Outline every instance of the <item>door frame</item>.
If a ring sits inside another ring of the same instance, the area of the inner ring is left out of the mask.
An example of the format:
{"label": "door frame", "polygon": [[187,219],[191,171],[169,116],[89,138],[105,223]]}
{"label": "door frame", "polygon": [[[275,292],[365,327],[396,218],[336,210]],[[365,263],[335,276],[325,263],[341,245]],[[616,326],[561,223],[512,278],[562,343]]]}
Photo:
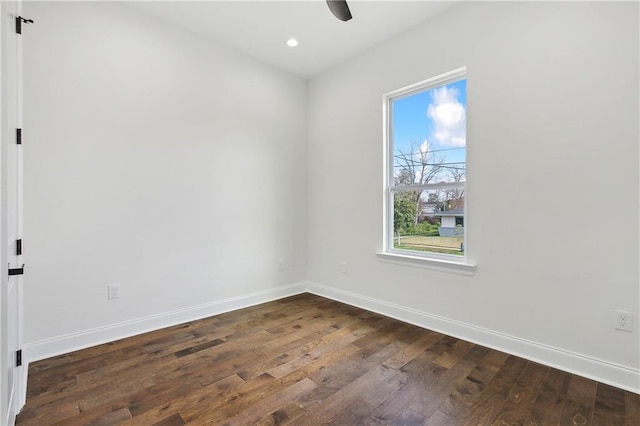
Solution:
{"label": "door frame", "polygon": [[[8,290],[9,282],[8,269],[3,265],[9,265],[10,258],[14,264],[22,261],[21,256],[9,252],[9,235],[15,235],[17,239],[22,237],[22,148],[16,144],[16,128],[22,128],[22,41],[16,31],[16,16],[20,16],[22,9],[22,0],[0,1],[0,39],[2,55],[0,59],[0,96],[3,100],[0,104],[0,220],[0,262],[1,267],[0,272],[0,421],[4,424],[13,424],[16,416],[26,401],[26,365],[17,366],[15,349],[22,348],[23,311],[22,306],[22,276],[11,277],[15,284],[15,306],[9,306]],[[17,195],[14,205],[9,206],[7,164],[9,149],[15,149]],[[17,230],[10,233],[8,228],[9,208],[15,208],[17,212]],[[15,325],[8,316],[9,311],[15,312]],[[9,341],[11,329],[14,334],[14,341]],[[15,43],[15,48],[7,49],[10,43]],[[10,92],[16,95],[7,101]],[[10,67],[16,67],[9,73]]]}

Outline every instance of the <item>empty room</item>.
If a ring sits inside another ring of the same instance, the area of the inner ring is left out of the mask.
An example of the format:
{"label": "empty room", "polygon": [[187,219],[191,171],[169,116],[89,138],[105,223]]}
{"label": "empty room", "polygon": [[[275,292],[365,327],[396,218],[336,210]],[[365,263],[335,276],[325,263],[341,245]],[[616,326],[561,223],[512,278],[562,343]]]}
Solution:
{"label": "empty room", "polygon": [[0,210],[3,272],[0,295],[0,424],[50,425],[315,424],[477,425],[500,424],[557,425],[585,424],[640,425],[640,6],[638,2],[328,1],[2,1],[1,123],[2,130]]}

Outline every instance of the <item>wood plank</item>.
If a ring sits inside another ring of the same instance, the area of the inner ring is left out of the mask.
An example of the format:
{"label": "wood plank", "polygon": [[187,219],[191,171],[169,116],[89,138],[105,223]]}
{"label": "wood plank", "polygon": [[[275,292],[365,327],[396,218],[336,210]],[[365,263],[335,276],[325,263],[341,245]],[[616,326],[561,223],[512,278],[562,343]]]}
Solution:
{"label": "wood plank", "polygon": [[384,363],[385,366],[398,370],[445,336],[439,333],[432,332],[425,335],[418,340],[399,352]]}
{"label": "wood plank", "polygon": [[592,424],[595,401],[596,396],[597,382],[592,380],[577,376],[572,376],[567,391],[567,398],[563,404],[563,409],[561,419],[561,424],[566,425],[590,425]]}
{"label": "wood plank", "polygon": [[401,411],[391,423],[391,425],[398,426],[420,426],[424,424],[426,417],[422,414],[415,411],[408,407],[407,407]]}
{"label": "wood plank", "polygon": [[298,418],[306,414],[306,411],[296,403],[293,402],[273,412],[268,414],[258,421],[255,425],[265,426],[280,425],[295,424]]}
{"label": "wood plank", "polygon": [[371,415],[366,421],[388,423],[398,416],[413,400],[414,396],[419,393],[430,383],[434,382],[448,370],[438,364],[432,362],[446,351],[452,348],[456,344],[456,340],[447,337],[438,341],[438,343],[424,352],[400,369],[400,373],[405,384],[394,392],[372,411]]}
{"label": "wood plank", "polygon": [[[393,336],[398,335],[402,336],[411,333],[411,329],[399,327],[382,331],[382,329],[376,331],[354,342],[353,345],[358,346],[360,349],[348,357],[336,361],[330,365],[310,375],[310,378],[319,384],[330,382],[337,377],[342,376],[346,371],[355,372],[360,371],[360,375],[367,369],[379,362],[383,362],[408,345],[408,344],[400,340],[396,340]],[[370,338],[371,335],[377,335],[375,339]]]}
{"label": "wood plank", "polygon": [[142,392],[127,399],[127,404],[131,413],[134,417],[151,410],[155,407],[164,406],[180,398],[184,395],[198,394],[204,388],[195,380],[181,381],[175,383],[172,381],[165,382],[157,386],[145,389],[146,392]]}
{"label": "wood plank", "polygon": [[598,383],[597,388],[593,419],[594,426],[599,425],[622,425],[625,421],[625,396],[623,390],[603,383]]}
{"label": "wood plank", "polygon": [[[457,384],[463,381],[484,357],[487,353],[489,349],[466,342],[468,344],[460,347],[458,356],[459,360],[448,369],[442,376],[431,382],[426,384],[421,391],[417,392],[413,397],[409,407],[412,411],[422,414],[425,419],[431,417],[434,413],[444,402],[451,393],[451,389]],[[433,364],[442,365],[437,362],[441,357],[435,359]],[[454,359],[450,352],[446,359]]]}
{"label": "wood plank", "polygon": [[478,396],[485,388],[504,364],[509,357],[507,354],[495,351],[490,351],[470,373],[463,381],[455,384],[452,391],[447,399],[432,416],[428,418],[426,424],[436,426],[444,424],[455,424],[461,413],[469,411],[472,405]]}
{"label": "wood plank", "polygon": [[182,418],[179,413],[177,413],[155,423],[153,423],[153,426],[179,426],[184,425],[186,424]]}
{"label": "wood plank", "polygon": [[292,402],[301,394],[309,392],[317,387],[316,383],[306,377],[302,380],[285,387],[280,390],[265,397],[251,402],[247,401],[245,406],[235,406],[232,410],[227,406],[211,415],[206,415],[206,422],[221,423],[229,422],[232,424],[244,425],[255,424],[268,415],[275,412],[282,406],[286,406]]}
{"label": "wood plank", "polygon": [[[99,417],[92,421],[88,422],[82,422],[85,424],[95,426],[107,426],[111,425],[118,424],[129,419],[132,417],[127,407],[116,410],[113,410],[106,414]],[[72,424],[65,421],[64,424]]]}
{"label": "wood plank", "polygon": [[238,388],[245,383],[238,375],[232,375],[217,382],[202,387],[196,391],[188,393],[182,396],[150,408],[146,405],[144,408],[137,406],[132,406],[134,416],[130,422],[124,422],[123,425],[129,424],[134,425],[138,425],[151,424],[171,416],[175,414],[184,412],[194,407],[201,406],[207,404],[211,401],[219,401],[224,393],[229,393]]}
{"label": "wood plank", "polygon": [[[359,349],[349,356],[341,358],[329,364],[328,363],[326,368],[323,366],[307,376],[320,385],[314,391],[302,396],[298,399],[298,403],[307,410],[311,410],[330,396],[341,390],[376,366],[393,355],[400,348],[396,343],[386,339],[382,345],[372,341],[369,345]],[[311,373],[307,369],[306,374]]]}
{"label": "wood plank", "polygon": [[482,391],[478,394],[473,403],[466,411],[459,413],[458,418],[459,424],[464,425],[490,424],[500,411],[506,399],[509,392],[528,362],[518,357],[510,356],[505,362],[498,372]]}
{"label": "wood plank", "polygon": [[207,419],[215,417],[223,408],[230,417],[237,415],[239,411],[249,406],[257,401],[270,390],[278,391],[284,387],[283,383],[272,377],[267,374],[263,374],[247,382],[242,383],[238,386],[231,387],[218,395],[215,399],[211,398],[207,398],[207,404],[199,404],[179,412],[187,423],[196,421],[201,422]]}
{"label": "wood plank", "polygon": [[549,371],[549,367],[530,361],[524,369],[509,392],[500,412],[498,414],[495,423],[500,424],[523,424],[529,415],[539,393],[543,382]]}
{"label": "wood plank", "polygon": [[[279,379],[280,378],[288,376],[297,376],[298,378],[309,377],[318,373],[318,372],[325,371],[335,364],[340,364],[349,359],[352,355],[356,354],[359,350],[356,346],[350,344],[335,349],[335,350],[314,358],[310,363],[288,365],[284,365],[279,368],[274,369],[275,373],[274,377]],[[299,367],[295,369],[285,369],[285,367]],[[271,370],[266,372],[271,375]]]}
{"label": "wood plank", "polygon": [[[325,353],[337,350],[361,338],[361,333],[354,333],[355,330],[360,330],[367,326],[361,319],[354,319],[354,322],[342,328],[336,330],[331,326],[332,332],[320,335],[316,338],[312,340],[307,336],[301,339],[297,339],[290,342],[291,344],[285,346],[282,341],[280,346],[271,346],[272,350],[268,350],[269,347],[262,348],[260,351],[263,356],[264,361],[257,364],[252,365],[250,369],[244,371],[239,374],[243,379],[248,380],[267,371],[268,373],[277,378],[283,377],[291,372],[312,361],[312,357],[309,353],[314,352],[315,358],[322,356]],[[291,362],[294,364],[287,366]]]}
{"label": "wood plank", "polygon": [[528,417],[525,422],[526,425],[533,426],[560,425],[562,417],[563,405],[572,374],[553,369],[550,369],[549,373],[543,384],[541,389]]}
{"label": "wood plank", "polygon": [[341,425],[352,425],[361,424],[364,420],[368,418],[372,410],[370,406],[361,400],[358,399],[350,404],[334,416],[331,421],[332,424]]}
{"label": "wood plank", "polygon": [[317,424],[328,423],[353,402],[366,390],[377,385],[395,374],[395,370],[389,368],[383,365],[376,365],[358,378],[352,381],[335,393],[324,399],[321,404],[308,407],[309,413],[299,419],[302,424]]}
{"label": "wood plank", "polygon": [[46,422],[52,424],[74,416],[80,414],[80,410],[76,401],[66,401],[62,403],[56,401],[42,406],[25,406],[19,415],[19,419],[15,422],[18,423],[28,425],[41,425]]}
{"label": "wood plank", "polygon": [[640,425],[640,395],[629,392],[625,392],[625,423],[627,426]]}

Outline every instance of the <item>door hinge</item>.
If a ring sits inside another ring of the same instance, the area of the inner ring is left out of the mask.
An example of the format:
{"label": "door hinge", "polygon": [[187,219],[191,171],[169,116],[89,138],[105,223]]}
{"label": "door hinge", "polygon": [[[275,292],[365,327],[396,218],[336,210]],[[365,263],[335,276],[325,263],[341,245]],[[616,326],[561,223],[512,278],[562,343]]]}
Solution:
{"label": "door hinge", "polygon": [[22,366],[22,351],[21,349],[16,352],[16,367],[18,367]]}
{"label": "door hinge", "polygon": [[16,33],[18,34],[22,34],[22,23],[33,23],[34,21],[30,19],[26,19],[20,16],[16,16],[15,20],[16,26]]}
{"label": "door hinge", "polygon": [[8,274],[9,276],[22,275],[24,274],[24,265],[20,266],[22,267],[16,268],[9,268],[8,270]]}
{"label": "door hinge", "polygon": [[17,130],[16,128],[16,143],[19,145],[23,144],[22,143],[22,129],[18,128]]}
{"label": "door hinge", "polygon": [[16,255],[18,256],[22,255],[22,239],[17,239],[16,242]]}

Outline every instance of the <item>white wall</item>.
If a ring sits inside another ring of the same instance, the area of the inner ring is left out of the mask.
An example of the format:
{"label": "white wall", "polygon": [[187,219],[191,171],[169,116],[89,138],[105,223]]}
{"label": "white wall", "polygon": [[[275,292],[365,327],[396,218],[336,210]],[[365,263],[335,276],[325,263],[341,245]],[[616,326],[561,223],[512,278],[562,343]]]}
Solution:
{"label": "white wall", "polygon": [[[36,22],[25,34],[25,250],[28,273],[25,279],[25,340],[28,346],[97,328],[259,292],[264,293],[306,279],[306,82],[173,28],[117,3],[27,3],[24,12]],[[120,282],[122,296],[119,300],[107,301],[107,284]],[[69,351],[68,344],[89,344],[102,334],[94,333],[85,340],[72,340],[53,347]],[[278,260],[285,260],[285,270],[278,271]]]}
{"label": "white wall", "polygon": [[[312,80],[309,87],[309,279],[334,293],[367,304],[425,314],[425,318],[445,318],[462,334],[480,330],[504,342],[541,349],[538,360],[554,354],[600,363],[603,368],[620,368],[629,379],[627,387],[640,389],[638,231],[639,159],[639,84],[638,5],[630,3],[497,3],[462,4],[416,29],[387,42]],[[374,253],[382,248],[383,223],[382,188],[382,94],[462,66],[468,68],[468,134],[467,255],[479,266],[474,277],[380,262]],[[631,333],[613,330],[614,308],[635,313],[635,330]],[[340,274],[340,261],[348,262],[349,273]],[[554,218],[567,217],[560,226]]]}
{"label": "white wall", "polygon": [[441,227],[450,227],[455,228],[455,217],[449,216],[447,217],[441,217]]}

